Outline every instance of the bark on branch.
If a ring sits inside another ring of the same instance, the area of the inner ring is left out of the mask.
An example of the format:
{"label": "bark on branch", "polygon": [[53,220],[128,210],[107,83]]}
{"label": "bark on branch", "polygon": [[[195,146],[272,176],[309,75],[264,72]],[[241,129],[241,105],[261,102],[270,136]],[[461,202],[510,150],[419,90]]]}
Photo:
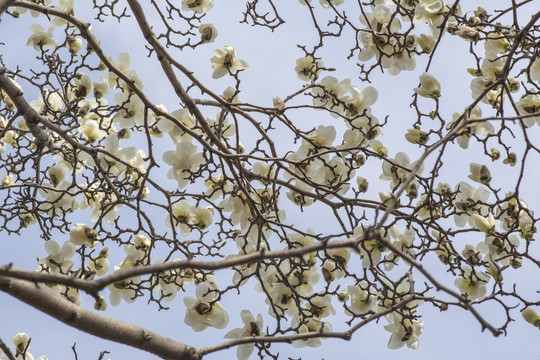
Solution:
{"label": "bark on branch", "polygon": [[164,359],[187,360],[201,360],[201,354],[194,348],[143,328],[103,316],[84,309],[53,293],[42,285],[22,280],[15,279],[0,275],[0,290],[14,297],[72,327],[99,337],[147,351]]}

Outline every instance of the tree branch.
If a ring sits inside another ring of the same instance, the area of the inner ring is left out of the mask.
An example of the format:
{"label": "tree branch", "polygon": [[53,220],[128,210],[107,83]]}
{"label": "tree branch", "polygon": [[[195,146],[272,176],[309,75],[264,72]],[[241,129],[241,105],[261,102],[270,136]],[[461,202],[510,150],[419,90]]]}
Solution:
{"label": "tree branch", "polygon": [[126,270],[117,271],[109,275],[96,280],[86,280],[61,274],[42,273],[20,269],[14,267],[10,265],[0,265],[0,276],[3,276],[37,282],[43,282],[59,284],[76,288],[83,290],[92,295],[97,295],[98,292],[110,284],[137,276],[161,272],[176,269],[186,269],[217,270],[257,262],[266,259],[280,259],[298,257],[308,253],[325,249],[348,248],[357,248],[358,243],[366,239],[364,235],[360,236],[354,236],[349,239],[329,242],[320,242],[307,246],[291,249],[275,251],[259,251],[244,255],[231,257],[225,260],[217,261],[206,261],[188,260],[174,261],[145,266],[134,267]]}
{"label": "tree branch", "polygon": [[41,311],[72,327],[99,337],[147,351],[164,359],[191,360],[201,360],[201,354],[194,348],[161,335],[137,326],[103,316],[84,309],[55,294],[41,285],[27,281],[15,279],[0,275],[0,290],[11,295],[16,298]]}

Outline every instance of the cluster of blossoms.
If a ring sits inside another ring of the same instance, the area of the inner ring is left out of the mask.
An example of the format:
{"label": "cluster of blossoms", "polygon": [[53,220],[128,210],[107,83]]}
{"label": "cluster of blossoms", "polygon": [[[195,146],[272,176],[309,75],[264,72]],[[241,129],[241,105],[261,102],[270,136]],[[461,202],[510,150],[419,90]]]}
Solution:
{"label": "cluster of blossoms", "polygon": [[[226,331],[224,338],[281,337],[309,333],[305,338],[287,339],[295,347],[322,345],[318,334],[332,332],[339,309],[347,316],[346,324],[384,319],[389,336],[388,347],[417,349],[424,326],[419,309],[425,300],[444,311],[449,305],[472,306],[510,293],[502,289],[504,271],[522,267],[536,233],[534,212],[522,198],[519,185],[502,197],[497,178],[483,161],[470,163],[469,181],[443,182],[437,178],[443,170],[443,150],[434,164],[428,157],[434,150],[453,143],[472,151],[480,144],[489,161],[497,161],[505,150],[503,164],[514,166],[521,160],[504,141],[507,132],[514,136],[512,122],[517,122],[524,134],[540,120],[540,62],[534,42],[527,36],[516,42],[516,29],[489,23],[489,16],[481,7],[463,15],[458,5],[438,0],[375,1],[363,5],[360,18],[341,15],[345,0],[299,0],[312,15],[316,6],[336,13],[337,33],[322,31],[313,14],[323,46],[325,36],[341,36],[349,24],[355,35],[351,57],[357,53],[362,81],[376,68],[393,75],[416,69],[420,56],[430,57],[443,37],[465,41],[475,56],[477,43],[483,43],[482,56],[476,56],[476,67],[470,69],[473,104],[452,115],[442,105],[450,93],[428,69],[418,75],[418,86],[409,88],[417,119],[404,138],[425,153],[422,160],[414,161],[413,152],[383,146],[383,127],[388,124],[372,114],[380,93],[372,86],[354,86],[352,80],[329,75],[331,60],[300,45],[306,55],[290,64],[303,86],[285,98],[274,97],[273,108],[238,101],[249,67],[230,44],[216,49],[205,65],[217,82],[234,81],[220,96],[204,85],[157,45],[151,48],[166,65],[176,64],[174,71],[165,71],[180,100],[172,112],[145,94],[142,78],[132,65],[132,56],[125,52],[112,59],[91,46],[91,27],[80,33],[64,19],[54,17],[48,30],[35,23],[26,45],[36,50],[48,70],[10,82],[21,91],[20,83],[39,84],[40,92],[28,106],[39,115],[38,120],[16,119],[26,110],[15,105],[15,96],[0,87],[0,189],[6,192],[0,217],[4,229],[15,234],[31,226],[41,229],[46,254],[38,259],[38,272],[71,276],[87,280],[148,265],[164,266],[162,271],[113,282],[107,285],[108,299],[98,294],[94,306],[96,310],[133,302],[146,295],[159,306],[183,304],[184,323],[197,333],[210,328],[225,329],[230,325],[226,302],[231,291],[243,297],[254,287],[268,316],[241,310],[241,327]],[[169,17],[179,16],[188,26],[186,45],[194,48],[215,42],[218,32],[214,25],[200,22],[213,7],[213,0],[183,0]],[[455,293],[433,281],[422,286],[413,278],[427,269],[416,264],[433,256],[441,270],[451,272]],[[182,260],[219,260],[231,274],[231,284],[219,287],[211,270],[180,266]],[[259,348],[261,355],[271,343],[239,341],[237,359],[247,360]],[[47,283],[47,288],[80,306],[81,295],[76,287]],[[26,334],[16,335],[17,358],[32,359]],[[294,111],[312,111],[312,117],[324,117],[325,124],[298,122]],[[540,318],[528,301],[521,315],[531,324],[540,326]],[[300,218],[316,213],[325,220],[306,229],[297,224]],[[498,118],[509,100],[519,119]],[[74,0],[60,0],[60,8],[67,14],[74,14]],[[268,19],[249,7],[246,11],[259,26]],[[454,297],[455,303],[434,295],[433,286]],[[456,240],[463,234],[478,236],[461,247]],[[232,266],[226,262],[253,255],[260,257]],[[155,37],[175,45],[167,33]],[[274,258],[264,257],[267,251],[284,252]],[[175,71],[182,72],[187,80],[177,81]],[[53,56],[71,58],[60,65]],[[377,180],[373,198],[367,188]],[[420,109],[425,103],[435,107],[428,112]],[[333,246],[341,239],[349,239],[347,245]],[[528,63],[517,71],[519,60]],[[527,152],[537,148],[528,142]],[[90,219],[86,225],[77,215]]]}

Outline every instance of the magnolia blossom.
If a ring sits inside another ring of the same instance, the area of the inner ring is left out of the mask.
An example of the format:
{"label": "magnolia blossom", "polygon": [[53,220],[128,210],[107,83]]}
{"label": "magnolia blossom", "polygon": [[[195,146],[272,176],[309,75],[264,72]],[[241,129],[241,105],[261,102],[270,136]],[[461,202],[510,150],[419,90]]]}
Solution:
{"label": "magnolia blossom", "polygon": [[32,45],[36,51],[40,51],[44,47],[48,46],[53,48],[57,45],[55,40],[52,39],[54,27],[50,27],[46,32],[41,25],[37,24],[33,24],[30,28],[33,34],[29,38],[26,45],[28,46]]}
{"label": "magnolia blossom", "polygon": [[198,30],[201,35],[201,42],[205,43],[209,43],[214,42],[214,41],[218,34],[217,30],[215,26],[211,24],[201,24],[198,29]]}
{"label": "magnolia blossom", "polygon": [[[415,234],[414,230],[410,226],[405,228],[403,235],[396,223],[389,230],[391,236],[394,240],[392,244],[394,246],[413,258],[414,258],[416,252],[412,248],[413,243],[415,239]],[[392,269],[397,263],[399,257],[396,253],[392,252],[389,255],[385,256],[385,262],[384,266],[387,271]]]}
{"label": "magnolia blossom", "polygon": [[[244,328],[237,328],[230,331],[223,336],[226,338],[233,339],[244,338],[254,336],[260,336],[263,329],[263,321],[262,317],[259,313],[256,320],[249,310],[241,310],[241,318],[244,324]],[[237,356],[238,360],[247,360],[253,352],[254,348],[254,343],[247,343],[237,346]]]}
{"label": "magnolia blossom", "polygon": [[320,58],[315,59],[310,55],[305,56],[307,57],[296,59],[296,65],[295,70],[299,79],[303,81],[310,81],[314,80],[320,74],[321,68],[325,66],[323,62]]}
{"label": "magnolia blossom", "polygon": [[70,182],[64,180],[52,187],[44,186],[39,189],[39,192],[43,199],[40,204],[40,209],[47,212],[52,216],[60,216],[66,213],[76,211],[79,207],[79,202],[71,190],[73,186]]}
{"label": "magnolia blossom", "polygon": [[[31,338],[25,333],[19,333],[11,338],[11,341],[16,348],[15,358],[18,360],[22,359],[25,360],[34,360],[34,356],[29,352],[30,347],[29,346]],[[4,352],[0,349],[0,359],[6,360],[9,358],[6,356],[4,356]],[[35,360],[48,360],[46,356],[42,355]],[[24,359],[22,356],[24,353]]]}
{"label": "magnolia blossom", "polygon": [[209,206],[205,208],[201,207],[191,207],[190,211],[192,215],[191,216],[191,221],[194,226],[202,230],[206,228],[213,223],[214,210],[213,207]]}
{"label": "magnolia blossom", "polygon": [[499,237],[495,235],[486,236],[485,240],[478,245],[478,249],[481,253],[486,254],[487,258],[503,266],[513,265],[517,258],[518,257],[512,254],[515,254],[520,244],[518,237],[514,235],[511,235],[506,238]]}
{"label": "magnolia blossom", "polygon": [[177,180],[179,189],[183,188],[188,184],[191,173],[197,170],[205,161],[202,153],[198,152],[198,148],[190,142],[182,141],[177,144],[176,151],[168,151],[163,154],[163,161],[172,167],[167,174],[167,178]]}
{"label": "magnolia blossom", "polygon": [[367,313],[371,311],[376,311],[377,307],[377,292],[373,289],[369,289],[368,285],[364,282],[360,282],[359,284],[352,286],[347,286],[347,293],[349,294],[351,303],[347,308],[346,313],[352,316],[357,315],[362,315]]}
{"label": "magnolia blossom", "polygon": [[495,226],[495,219],[492,213],[490,212],[487,219],[484,217],[478,214],[473,214],[472,217],[473,222],[475,227],[481,231],[485,232],[486,234],[490,234],[494,232]]}
{"label": "magnolia blossom", "polygon": [[250,225],[250,220],[252,216],[250,208],[246,200],[243,191],[237,196],[229,196],[218,205],[226,212],[230,212],[230,219],[233,225],[241,224],[242,231],[246,231]]}
{"label": "magnolia blossom", "polygon": [[182,10],[185,11],[192,11],[198,14],[204,13],[212,8],[214,4],[214,0],[183,0],[182,3]]}
{"label": "magnolia blossom", "polygon": [[[533,94],[524,94],[519,100],[516,104],[519,110],[521,115],[528,115],[524,118],[522,120],[526,127],[532,127],[536,123],[540,124],[540,96]],[[537,116],[529,116],[535,114]]]}
{"label": "magnolia blossom", "polygon": [[[159,273],[155,275],[156,281],[157,283],[153,290],[159,293],[161,298],[165,303],[172,302],[176,297],[184,281],[189,282],[189,278],[184,278],[183,273],[186,271],[183,269],[171,269]],[[160,264],[164,262],[164,260],[157,260],[154,264]],[[180,261],[179,257],[171,261],[176,262]]]}
{"label": "magnolia blossom", "polygon": [[435,39],[431,36],[429,36],[425,34],[421,34],[418,38],[418,44],[422,50],[426,53],[431,53],[433,50],[436,43]]}
{"label": "magnolia blossom", "polygon": [[529,75],[530,73],[530,78],[534,81],[540,82],[540,57],[538,57],[531,63]]}
{"label": "magnolia blossom", "polygon": [[309,140],[311,141],[310,145],[312,143],[319,146],[326,147],[330,147],[335,139],[336,137],[336,131],[334,126],[329,126],[319,125],[317,129],[311,132],[308,136]]}
{"label": "magnolia blossom", "polygon": [[[60,5],[60,9],[64,12],[72,14],[74,10],[75,4],[75,0],[59,0]],[[67,24],[67,21],[59,17],[54,17],[51,23],[51,26],[56,27],[61,27]]]}
{"label": "magnolia blossom", "polygon": [[231,74],[235,72],[247,69],[249,66],[246,61],[237,58],[236,52],[232,46],[227,45],[222,49],[218,49],[214,50],[214,57],[211,58],[212,66],[215,69],[212,75],[213,78],[216,79],[220,78],[227,74]]}
{"label": "magnolia blossom", "polygon": [[467,266],[463,266],[463,273],[462,277],[457,278],[454,283],[457,288],[459,288],[460,292],[464,295],[470,300],[481,299],[486,295],[487,289],[486,285],[489,280],[489,276],[482,272],[478,271],[474,271],[471,267]]}
{"label": "magnolia blossom", "polygon": [[37,111],[41,114],[46,114],[48,109],[49,109],[55,112],[61,109],[63,104],[63,101],[60,95],[56,92],[52,92],[46,89],[39,93],[38,99],[31,102],[30,105]]}
{"label": "magnolia blossom", "polygon": [[454,216],[454,220],[457,226],[462,227],[469,223],[470,227],[475,224],[470,220],[473,213],[478,213],[483,216],[487,216],[488,212],[487,206],[485,204],[490,195],[490,192],[482,187],[476,189],[466,182],[459,182],[456,186],[457,193],[453,203],[457,211]]}
{"label": "magnolia blossom", "polygon": [[351,80],[347,79],[340,81],[336,78],[332,76],[327,76],[322,79],[319,86],[314,87],[312,91],[313,95],[313,106],[323,106],[329,108],[333,108],[335,103],[335,98],[339,99],[343,97],[348,90],[349,92]]}
{"label": "magnolia blossom", "polygon": [[186,312],[184,321],[188,325],[196,332],[204,331],[208,327],[214,327],[218,329],[222,329],[226,327],[229,321],[229,317],[221,305],[215,301],[216,297],[216,293],[213,291],[214,287],[209,281],[205,281],[198,284],[196,288],[196,298],[188,296],[184,297],[184,303],[186,307]]}
{"label": "magnolia blossom", "polygon": [[44,243],[45,250],[48,252],[48,256],[39,260],[38,263],[42,269],[46,269],[51,272],[59,272],[65,274],[73,267],[75,263],[70,259],[74,256],[75,252],[75,247],[72,243],[68,241],[63,244],[62,247],[54,240],[49,240]]}
{"label": "magnolia blossom", "polygon": [[[350,95],[344,97],[342,100],[345,103],[344,108],[344,114],[345,116],[353,118],[361,115],[373,105],[376,101],[378,97],[378,92],[374,87],[370,86],[366,87],[365,89],[361,90],[354,86],[351,86],[349,90]],[[368,112],[366,115],[370,115]]]}
{"label": "magnolia blossom", "polygon": [[216,174],[218,175],[213,175],[208,179],[204,183],[207,189],[206,194],[210,196],[210,200],[216,200],[219,196],[225,198],[225,194],[231,192],[233,188],[231,181],[225,178],[223,174]]}
{"label": "magnolia blossom", "polygon": [[476,182],[478,182],[484,185],[488,185],[490,183],[491,179],[491,175],[489,170],[486,165],[483,165],[475,163],[470,163],[470,168],[471,174],[467,176],[472,180]]}
{"label": "magnolia blossom", "polygon": [[[141,79],[139,78],[137,70],[131,69],[131,54],[127,52],[123,52],[119,54],[117,59],[109,58],[109,61],[117,68],[130,78],[133,82],[139,89],[143,89],[143,84]],[[125,91],[129,92],[130,86],[120,79],[118,77],[115,73],[109,72],[102,75],[100,79],[104,82],[107,82],[110,88],[119,88]]]}
{"label": "magnolia blossom", "polygon": [[123,107],[113,116],[113,120],[119,123],[120,127],[125,128],[132,128],[135,124],[140,125],[144,125],[144,116],[145,106],[141,99],[136,95],[129,94],[124,92],[114,94],[114,99],[116,103]]}
{"label": "magnolia blossom", "polygon": [[75,245],[90,245],[95,241],[99,240],[97,232],[87,225],[83,224],[77,224],[71,228],[70,233],[70,241]]}
{"label": "magnolia blossom", "polygon": [[78,130],[84,137],[87,141],[92,142],[98,141],[102,139],[107,136],[107,132],[101,129],[99,123],[93,120],[83,120]]}
{"label": "magnolia blossom", "polygon": [[189,235],[191,232],[191,227],[189,226],[189,222],[191,218],[191,207],[188,200],[184,199],[171,204],[171,212],[167,215],[166,220],[166,226],[171,227],[171,217],[176,227],[179,227],[182,235],[183,236]]}
{"label": "magnolia blossom", "polygon": [[327,8],[331,7],[331,5],[335,6],[339,6],[345,2],[345,0],[319,0],[319,1],[323,8]]}
{"label": "magnolia blossom", "polygon": [[[129,269],[142,264],[142,260],[145,258],[147,253],[150,248],[151,244],[150,240],[146,236],[139,234],[134,237],[133,244],[129,243],[124,246],[124,250],[126,256],[122,263],[115,265],[115,271]],[[131,278],[118,281],[106,287],[110,290],[109,298],[111,305],[116,306],[123,300],[128,303],[134,302],[137,296],[137,292],[133,289],[141,282],[140,276],[136,276]]]}
{"label": "magnolia blossom", "polygon": [[415,350],[418,348],[419,344],[418,338],[423,331],[424,323],[423,321],[406,318],[396,312],[394,312],[386,316],[386,318],[389,322],[389,324],[384,326],[384,329],[392,333],[392,334],[388,343],[388,348],[393,349],[398,349],[405,345],[407,345],[410,349]]}
{"label": "magnolia blossom", "polygon": [[484,43],[485,53],[487,58],[491,60],[495,60],[502,54],[506,53],[511,47],[509,40],[505,37],[500,35],[495,32],[488,34],[485,42]]}
{"label": "magnolia blossom", "polygon": [[[291,327],[295,328],[298,327],[298,332],[299,334],[311,332],[317,332],[321,333],[328,332],[332,331],[332,327],[330,323],[321,321],[316,319],[309,319],[300,325],[298,319],[294,318],[291,323]],[[321,342],[320,338],[310,338],[306,340],[296,340],[292,342],[292,346],[299,348],[304,346],[315,347],[321,346]]]}
{"label": "magnolia blossom", "polygon": [[440,83],[438,81],[434,76],[426,72],[424,72],[420,77],[420,87],[413,89],[417,94],[423,97],[436,99],[440,97],[441,93]]}
{"label": "magnolia blossom", "polygon": [[[382,168],[383,172],[380,176],[380,180],[390,181],[390,186],[393,190],[397,186],[404,182],[409,175],[411,170],[417,167],[417,161],[411,163],[408,155],[403,152],[396,153],[395,159],[391,159],[393,162],[387,161],[382,162]],[[421,163],[417,170],[416,174],[420,175],[423,171],[424,167],[424,163]]]}
{"label": "magnolia blossom", "polygon": [[452,121],[447,125],[447,129],[452,129],[456,125],[458,121],[464,122],[467,124],[459,133],[459,135],[456,139],[461,148],[465,149],[468,148],[470,138],[475,135],[485,136],[494,132],[494,127],[488,121],[476,122],[471,121],[482,117],[482,112],[480,107],[476,106],[466,113],[458,112],[454,113],[452,117]]}
{"label": "magnolia blossom", "polygon": [[[176,144],[182,141],[187,141],[191,143],[192,139],[191,135],[185,132],[183,128],[167,118],[163,117],[158,119],[157,126],[160,132],[164,133],[168,133],[171,138]],[[177,119],[178,122],[184,126],[189,129],[193,128],[195,125],[195,121],[193,117],[187,108],[183,108],[173,111],[170,115]]]}
{"label": "magnolia blossom", "polygon": [[530,308],[527,308],[521,311],[522,316],[525,320],[526,321],[534,326],[539,327],[540,327],[540,316],[534,309]]}
{"label": "magnolia blossom", "polygon": [[107,247],[105,247],[100,251],[98,256],[94,258],[88,263],[87,262],[87,267],[92,271],[96,273],[97,276],[102,276],[106,274],[109,270],[110,266],[109,260],[108,262],[107,258],[109,254],[109,251]]}

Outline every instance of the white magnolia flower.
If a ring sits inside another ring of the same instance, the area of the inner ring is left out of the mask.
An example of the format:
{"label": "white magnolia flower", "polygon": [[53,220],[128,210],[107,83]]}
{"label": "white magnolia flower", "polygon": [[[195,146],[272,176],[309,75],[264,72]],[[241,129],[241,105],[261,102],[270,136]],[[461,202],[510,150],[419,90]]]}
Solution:
{"label": "white magnolia flower", "polygon": [[189,142],[185,141],[182,141],[178,143],[175,151],[168,151],[163,154],[163,159],[167,164],[172,166],[167,175],[168,178],[177,180],[179,189],[184,188],[188,183],[192,172],[196,171],[205,161],[202,153],[198,151],[197,147]]}
{"label": "white magnolia flower", "polygon": [[319,1],[323,8],[328,8],[332,5],[335,6],[339,6],[345,2],[345,0],[319,0]]}
{"label": "white magnolia flower", "polygon": [[84,137],[88,141],[92,143],[100,140],[107,136],[107,132],[101,129],[98,122],[93,120],[83,120],[78,130]]}
{"label": "white magnolia flower", "polygon": [[[532,127],[536,123],[540,124],[540,96],[533,94],[524,94],[519,100],[516,104],[520,112],[520,115],[525,115],[528,116],[522,119],[522,120],[526,127]],[[530,116],[535,115],[537,116]]]}
{"label": "white magnolia flower", "polygon": [[527,322],[532,324],[533,326],[540,327],[540,316],[534,309],[530,308],[527,308],[521,311],[522,316]]}
{"label": "white magnolia flower", "polygon": [[[19,333],[11,338],[11,342],[15,345],[16,349],[15,358],[18,360],[23,360],[22,354],[24,354],[24,360],[35,360],[34,356],[29,352],[30,347],[29,346],[31,338],[25,333]],[[9,358],[3,355],[5,354],[0,349],[0,359],[5,360]],[[41,355],[43,356],[38,357],[37,360],[48,360],[47,356]]]}
{"label": "white magnolia flower", "polygon": [[26,46],[33,46],[36,51],[40,51],[44,47],[48,46],[53,48],[57,45],[55,40],[52,39],[54,27],[50,27],[47,32],[40,24],[33,24],[30,28],[33,34],[29,38],[27,42]]}
{"label": "white magnolia flower", "polygon": [[323,106],[332,109],[335,103],[335,99],[341,99],[350,88],[351,79],[345,79],[339,82],[337,78],[332,76],[325,76],[320,82],[320,86],[314,87],[312,91],[313,95],[313,106]]}
{"label": "white magnolia flower", "polygon": [[109,260],[108,262],[107,258],[109,254],[109,251],[107,247],[105,247],[100,251],[98,256],[94,258],[91,259],[93,260],[89,262],[88,261],[87,266],[90,270],[95,272],[97,276],[102,276],[106,274],[109,270],[110,266]]}
{"label": "white magnolia flower", "polygon": [[[131,54],[127,52],[123,52],[119,54],[117,59],[109,58],[109,60],[113,65],[130,78],[139,89],[143,89],[143,84],[141,79],[140,79],[136,70],[131,69]],[[122,80],[118,78],[116,74],[112,72],[109,72],[102,75],[101,80],[108,83],[111,88],[119,88],[124,91],[129,92],[130,86]]]}
{"label": "white magnolia flower", "polygon": [[[73,14],[74,9],[75,5],[75,0],[59,0],[60,6],[60,10],[61,10],[67,13]],[[67,21],[59,17],[54,17],[54,18],[51,23],[51,26],[56,27],[61,27],[67,24]]]}
{"label": "white magnolia flower", "polygon": [[538,82],[540,82],[540,57],[537,57],[531,64],[530,71],[529,75],[530,73],[531,80]]}
{"label": "white magnolia flower", "polygon": [[485,204],[490,195],[490,192],[481,187],[477,189],[465,182],[459,182],[456,186],[457,193],[453,203],[457,211],[457,212],[454,216],[454,220],[457,226],[462,227],[468,224],[470,226],[474,226],[474,224],[471,217],[473,213],[477,213],[483,216],[487,216],[488,212],[487,206]]}
{"label": "white magnolia flower", "polygon": [[491,179],[491,175],[489,170],[486,165],[482,165],[477,163],[472,162],[471,164],[470,162],[470,170],[471,174],[467,176],[472,180],[476,182],[480,183],[484,185],[488,185],[490,183]]}
{"label": "white magnolia flower", "polygon": [[426,72],[424,72],[420,77],[420,88],[414,88],[414,91],[418,94],[423,97],[436,99],[440,97],[441,93],[440,83],[438,81],[434,76]]}
{"label": "white magnolia flower", "polygon": [[[300,326],[298,321],[295,317],[290,324],[294,328],[298,327],[298,333],[301,334],[311,332],[328,332],[332,331],[332,327],[330,323],[311,318],[307,320],[302,324]],[[296,340],[292,342],[292,346],[299,348],[304,346],[315,347],[321,346],[321,342],[320,338],[310,338],[306,340]]]}
{"label": "white magnolia flower", "polygon": [[509,237],[505,238],[490,235],[486,236],[484,241],[478,244],[478,250],[482,253],[487,255],[487,258],[503,266],[511,265],[516,258],[514,255],[518,248],[520,244],[518,237],[514,235],[510,235]]}
{"label": "white magnolia flower", "polygon": [[144,123],[145,106],[141,99],[136,95],[132,95],[125,92],[119,92],[114,95],[114,99],[116,103],[122,107],[113,117],[113,121],[118,121],[120,127],[129,129],[133,127],[135,124],[139,125],[143,125]]}
{"label": "white magnolia flower", "polygon": [[[259,313],[256,320],[249,310],[241,310],[241,318],[244,324],[244,328],[237,328],[230,331],[223,336],[226,338],[233,339],[244,338],[254,336],[260,336],[263,328],[263,321],[262,317]],[[254,348],[254,343],[245,343],[247,344],[242,344],[237,347],[237,356],[238,360],[247,360],[253,352]]]}
{"label": "white magnolia flower", "polygon": [[208,327],[214,327],[218,329],[222,329],[226,327],[229,321],[228,315],[219,303],[215,301],[216,297],[216,293],[213,291],[215,287],[209,281],[203,281],[197,285],[196,292],[196,298],[188,296],[184,297],[184,303],[186,307],[185,323],[192,327],[193,331],[198,332],[205,330]]}
{"label": "white magnolia flower", "polygon": [[485,232],[486,234],[490,234],[494,232],[495,228],[495,219],[492,213],[490,212],[487,219],[484,217],[478,214],[473,214],[472,217],[473,222],[475,227],[481,231]]}
{"label": "white magnolia flower", "polygon": [[166,220],[166,226],[171,227],[171,216],[175,226],[180,228],[182,236],[188,236],[191,232],[191,227],[188,225],[191,218],[191,207],[188,200],[184,199],[171,204],[171,213],[167,215]]}
{"label": "white magnolia flower", "polygon": [[73,267],[74,263],[71,259],[75,253],[76,249],[74,245],[69,241],[65,242],[60,248],[59,244],[53,240],[49,240],[44,243],[45,250],[48,252],[48,256],[39,260],[38,263],[42,269],[47,269],[51,272],[58,272],[66,274],[69,270]]}
{"label": "white magnolia flower", "polygon": [[215,175],[211,175],[211,177],[205,181],[205,185],[208,190],[206,191],[206,195],[210,196],[210,200],[216,200],[219,196],[225,198],[225,194],[231,192],[233,188],[233,184],[229,180],[225,178],[223,174],[219,174]]}
{"label": "white magnolia flower", "polygon": [[367,313],[371,311],[377,311],[377,293],[375,289],[370,289],[365,281],[353,286],[347,286],[347,293],[349,294],[351,302],[346,311],[347,314],[352,315],[362,315]]}
{"label": "white magnolia flower", "polygon": [[[157,278],[156,283],[157,283],[153,290],[159,293],[161,298],[164,303],[172,302],[176,297],[181,287],[185,280],[183,273],[186,271],[183,269],[171,269],[159,273],[154,276]],[[164,260],[157,260],[154,264],[160,264],[164,262]],[[172,262],[177,262],[181,260],[179,258],[175,258]]]}
{"label": "white magnolia flower", "polygon": [[[401,184],[409,175],[411,170],[417,166],[417,161],[411,163],[409,158],[407,154],[403,152],[396,153],[395,159],[391,159],[392,162],[388,161],[383,161],[382,166],[383,174],[380,175],[380,179],[386,181],[390,181],[390,187],[393,189]],[[419,168],[416,174],[420,175],[423,172],[424,166],[423,162],[419,167]]]}
{"label": "white magnolia flower", "polygon": [[469,300],[482,299],[486,295],[487,289],[486,285],[490,278],[486,273],[478,271],[474,271],[470,266],[463,266],[464,273],[463,273],[462,277],[457,278],[454,283],[456,287],[460,289],[461,294],[465,295]]}
{"label": "white magnolia flower", "polygon": [[75,245],[92,245],[92,243],[99,240],[98,233],[93,229],[87,225],[83,224],[77,224],[70,229],[70,241]]}
{"label": "white magnolia flower", "polygon": [[313,316],[315,318],[319,320],[328,316],[337,314],[332,304],[332,296],[328,294],[324,295],[324,296],[320,295],[316,295],[309,300],[307,304],[307,308],[306,310],[310,312]]}
{"label": "white magnolia flower", "polygon": [[39,206],[41,210],[46,211],[52,216],[60,216],[66,213],[79,209],[79,202],[71,191],[67,189],[73,188],[71,182],[64,180],[53,187],[44,186],[39,189],[39,192],[43,199]]}
{"label": "white magnolia flower", "polygon": [[63,101],[60,95],[56,92],[52,92],[46,89],[39,93],[38,99],[31,102],[30,104],[35,110],[41,114],[45,114],[47,111],[49,109],[55,112],[61,109],[63,104]]}
{"label": "white magnolia flower", "polygon": [[307,57],[300,58],[296,60],[296,65],[295,70],[299,79],[303,81],[311,81],[315,79],[320,74],[321,68],[325,66],[321,58],[315,59],[310,55],[305,56]]}
{"label": "white magnolia flower", "polygon": [[214,3],[214,0],[183,0],[182,3],[182,10],[185,11],[192,11],[198,14],[200,14],[209,10],[213,7]]}
{"label": "white magnolia flower", "polygon": [[206,228],[212,224],[213,220],[214,212],[214,208],[210,206],[206,207],[206,208],[194,206],[190,208],[191,216],[191,221],[194,226],[202,230]]}
{"label": "white magnolia flower", "polygon": [[[361,90],[354,86],[352,86],[349,90],[350,95],[344,97],[342,100],[345,104],[345,113],[344,115],[351,118],[355,118],[357,116],[363,115],[365,111],[369,109],[376,101],[378,97],[378,91],[373,87],[369,86],[362,90]],[[369,113],[365,115],[370,115]]]}
{"label": "white magnolia flower", "polygon": [[405,345],[407,345],[410,349],[415,350],[419,347],[419,337],[423,331],[424,322],[419,320],[412,320],[408,318],[404,318],[401,314],[394,312],[386,316],[386,318],[390,323],[383,328],[392,333],[392,334],[388,343],[388,348],[393,349],[398,349]]}
{"label": "white magnolia flower", "polygon": [[211,24],[201,24],[198,29],[198,30],[201,35],[201,42],[205,43],[209,43],[214,42],[214,41],[218,34],[217,30],[215,26]]}
{"label": "white magnolia flower", "polygon": [[462,112],[455,112],[452,117],[452,121],[447,124],[447,129],[451,129],[461,117],[463,123],[463,120],[467,125],[463,127],[456,139],[461,148],[465,149],[468,148],[470,138],[475,135],[485,136],[494,132],[494,127],[488,121],[476,122],[471,122],[482,117],[482,112],[480,107],[476,106],[466,113],[464,116]]}
{"label": "white magnolia flower", "polygon": [[[329,126],[319,125],[317,129],[308,134],[308,138],[316,145],[324,147],[331,147],[333,142],[336,137],[336,132],[335,127],[331,125]],[[308,146],[312,145],[306,142],[307,143],[305,144],[309,144]]]}
{"label": "white magnolia flower", "polygon": [[241,229],[246,232],[248,228],[251,224],[250,220],[252,216],[250,208],[246,200],[243,191],[237,196],[229,196],[218,205],[226,212],[230,212],[230,219],[233,225],[241,224]]}
{"label": "white magnolia flower", "polygon": [[214,57],[211,58],[212,66],[215,69],[212,75],[213,78],[216,79],[220,78],[227,74],[233,74],[234,72],[244,70],[248,68],[249,66],[246,61],[237,58],[236,52],[232,46],[227,45],[222,49],[218,49],[214,50]]}

